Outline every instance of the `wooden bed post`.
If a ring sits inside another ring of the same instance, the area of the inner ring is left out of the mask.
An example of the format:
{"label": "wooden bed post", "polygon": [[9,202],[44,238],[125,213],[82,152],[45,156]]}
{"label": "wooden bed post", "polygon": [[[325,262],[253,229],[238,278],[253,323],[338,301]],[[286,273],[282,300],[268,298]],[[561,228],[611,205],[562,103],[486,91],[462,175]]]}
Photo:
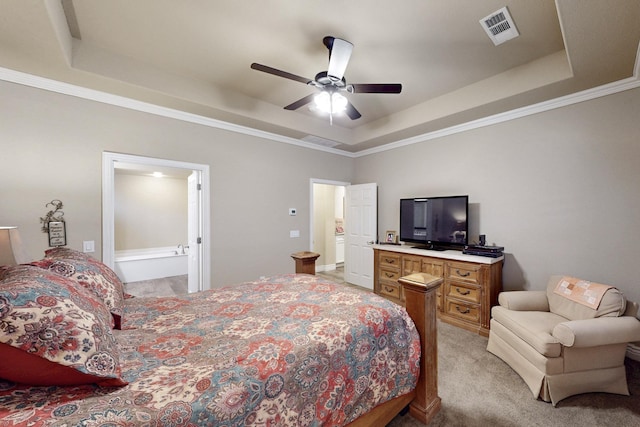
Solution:
{"label": "wooden bed post", "polygon": [[416,396],[410,404],[410,415],[427,425],[441,408],[441,400],[438,395],[437,380],[438,359],[437,348],[436,292],[437,288],[441,285],[444,279],[424,273],[417,273],[409,276],[401,277],[398,281],[403,287],[406,303],[406,310],[415,323],[421,342],[420,376],[416,388]]}
{"label": "wooden bed post", "polygon": [[423,273],[417,273],[397,279],[403,287],[406,303],[405,307],[409,315],[413,320],[420,338],[421,346],[421,352],[419,378],[415,389],[410,393],[397,397],[374,408],[346,426],[349,427],[368,427],[374,425],[379,426],[388,424],[394,417],[409,405],[409,413],[420,422],[427,424],[434,418],[441,408],[441,400],[438,395],[437,384],[437,331],[436,308],[436,291],[443,282],[442,278]]}

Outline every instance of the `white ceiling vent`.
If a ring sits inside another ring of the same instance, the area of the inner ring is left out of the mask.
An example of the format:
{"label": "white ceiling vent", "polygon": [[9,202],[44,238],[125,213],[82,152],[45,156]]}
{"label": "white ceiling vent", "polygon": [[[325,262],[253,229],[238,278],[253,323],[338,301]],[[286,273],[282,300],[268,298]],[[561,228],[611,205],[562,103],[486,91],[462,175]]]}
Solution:
{"label": "white ceiling vent", "polygon": [[480,20],[479,22],[490,38],[496,46],[516,37],[520,35],[508,11],[507,7],[503,7],[503,8]]}
{"label": "white ceiling vent", "polygon": [[303,141],[322,146],[332,148],[340,144],[338,142],[312,135],[308,135],[300,139]]}

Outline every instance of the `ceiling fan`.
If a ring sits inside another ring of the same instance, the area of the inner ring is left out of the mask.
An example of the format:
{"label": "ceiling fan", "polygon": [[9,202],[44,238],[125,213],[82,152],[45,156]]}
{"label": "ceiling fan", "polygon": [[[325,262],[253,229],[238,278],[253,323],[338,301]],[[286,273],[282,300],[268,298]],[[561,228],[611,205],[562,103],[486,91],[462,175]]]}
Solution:
{"label": "ceiling fan", "polygon": [[251,64],[252,69],[264,72],[303,83],[317,88],[321,92],[308,95],[284,107],[288,110],[295,110],[313,101],[320,110],[329,113],[331,122],[334,114],[344,111],[353,120],[360,118],[362,114],[339,92],[356,93],[400,93],[403,85],[395,83],[382,83],[368,84],[358,83],[348,84],[344,76],[353,48],[353,44],[345,40],[330,36],[323,37],[323,44],[329,49],[329,62],[327,71],[322,71],[317,74],[314,79],[305,78],[294,74],[256,63]]}

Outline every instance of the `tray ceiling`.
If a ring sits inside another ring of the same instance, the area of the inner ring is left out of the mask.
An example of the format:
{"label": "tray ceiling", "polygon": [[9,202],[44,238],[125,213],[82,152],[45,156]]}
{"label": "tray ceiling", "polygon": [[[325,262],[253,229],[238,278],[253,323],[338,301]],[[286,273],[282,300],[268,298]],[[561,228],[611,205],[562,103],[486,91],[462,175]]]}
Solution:
{"label": "tray ceiling", "polygon": [[[329,141],[339,149],[355,152],[595,87],[632,76],[640,35],[640,1],[622,0],[614,2],[570,0],[482,0],[409,0],[398,3],[366,0],[307,2],[280,0],[245,1],[95,0],[55,0],[43,1],[3,0],[0,4],[0,66],[19,71],[297,139]],[[357,120],[334,116],[332,126],[328,119],[305,107],[289,112],[282,107],[315,91],[313,87],[250,69],[250,63],[256,62],[309,78],[326,69],[329,53],[321,41],[326,34],[345,39],[355,46],[344,77],[351,83],[403,83],[402,94],[347,94],[348,98],[363,115]],[[496,46],[487,35],[479,20],[506,6],[520,35]]]}

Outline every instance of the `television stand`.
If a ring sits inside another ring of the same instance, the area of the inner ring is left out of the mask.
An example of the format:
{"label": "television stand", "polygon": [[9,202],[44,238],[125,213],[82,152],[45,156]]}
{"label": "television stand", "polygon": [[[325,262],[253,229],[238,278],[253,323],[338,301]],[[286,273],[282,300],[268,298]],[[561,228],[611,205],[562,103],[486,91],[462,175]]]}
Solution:
{"label": "television stand", "polygon": [[490,311],[492,306],[497,304],[498,293],[502,290],[502,269],[504,256],[494,258],[464,254],[460,251],[450,250],[441,251],[412,248],[408,246],[386,246],[374,245],[374,292],[401,305],[406,304],[406,295],[398,282],[399,278],[415,273],[426,273],[444,279],[443,285],[436,290],[437,315],[440,320],[488,337],[490,325]]}

